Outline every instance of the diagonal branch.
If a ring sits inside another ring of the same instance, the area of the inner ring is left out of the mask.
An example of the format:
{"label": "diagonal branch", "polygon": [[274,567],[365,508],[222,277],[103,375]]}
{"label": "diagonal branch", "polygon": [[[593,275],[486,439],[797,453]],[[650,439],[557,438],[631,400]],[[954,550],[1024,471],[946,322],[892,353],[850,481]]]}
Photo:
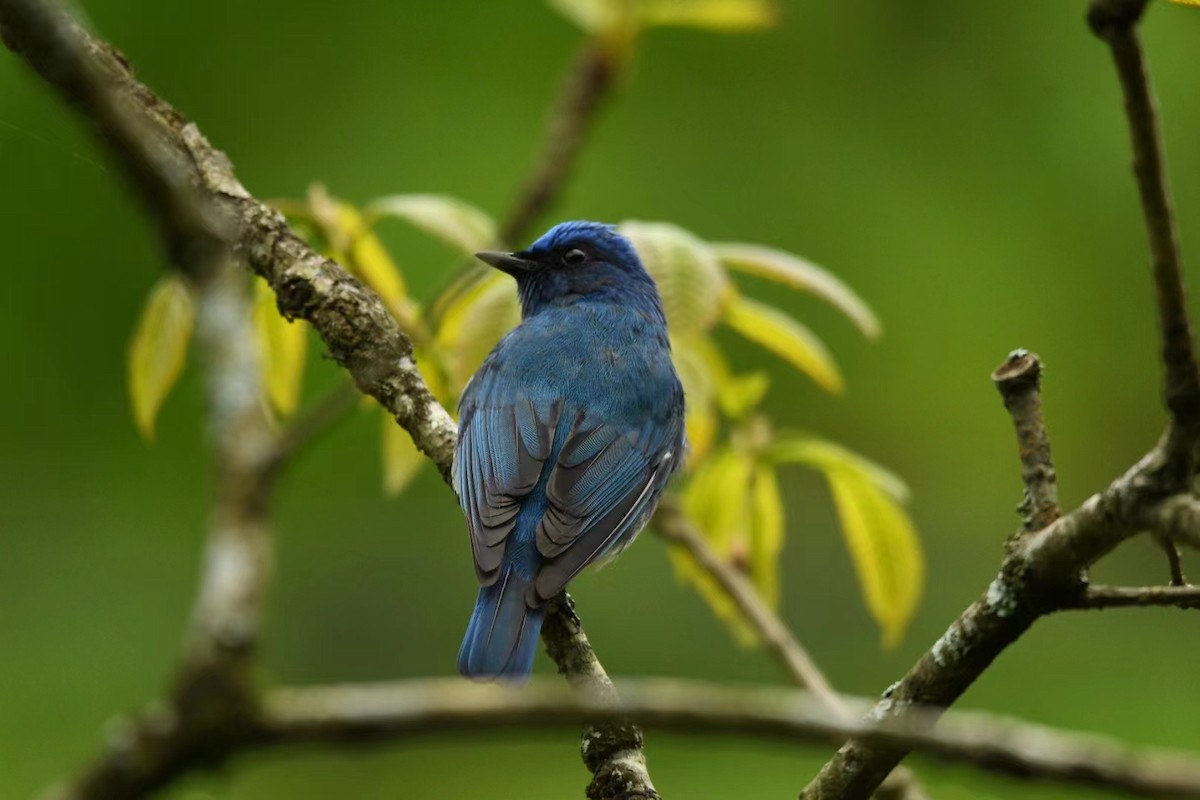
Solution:
{"label": "diagonal branch", "polygon": [[1151,84],[1136,27],[1147,5],[1147,0],[1092,0],[1088,10],[1088,21],[1093,32],[1109,45],[1121,84],[1134,154],[1133,168],[1138,187],[1151,256],[1159,315],[1162,355],[1165,371],[1165,400],[1174,420],[1188,431],[1200,424],[1200,375],[1195,358],[1178,242],[1165,172],[1163,150]]}
{"label": "diagonal branch", "polygon": [[[226,156],[211,146],[197,128],[135,77],[127,60],[112,47],[91,37],[46,0],[0,0],[0,27],[5,45],[22,57],[96,126],[172,243],[172,255],[191,264],[196,242],[209,243],[201,252],[220,251],[223,241],[276,291],[279,310],[289,318],[305,319],[318,331],[331,355],[349,372],[358,388],[386,407],[448,481],[457,431],[452,419],[431,394],[414,362],[411,344],[376,295],[333,262],[316,253],[288,227],[281,214],[252,197],[238,181]],[[168,754],[172,763],[206,756],[187,750],[188,742],[175,741],[171,746],[186,752]],[[595,664],[599,663],[581,631],[573,640],[574,651],[586,650]],[[612,686],[602,670],[589,676],[593,683]],[[559,662],[560,669],[570,674],[573,662]],[[614,740],[627,740],[625,733],[614,732]],[[555,630],[552,612],[546,627]],[[640,750],[640,741],[623,750]]]}
{"label": "diagonal branch", "polygon": [[[685,549],[730,598],[770,652],[782,666],[796,686],[807,689],[829,715],[840,720],[854,720],[854,713],[833,688],[815,661],[779,616],[769,608],[750,582],[738,571],[719,557],[685,516],[676,498],[668,496],[661,501],[651,524],[663,539]],[[927,796],[913,773],[901,766],[894,770],[876,796],[906,800],[922,800]]]}
{"label": "diagonal branch", "polygon": [[520,189],[510,212],[501,226],[499,237],[502,242],[515,243],[527,236],[532,225],[549,209],[569,177],[604,100],[612,89],[617,69],[612,51],[596,41],[588,41],[581,49],[567,74],[553,106],[539,154],[532,172]]}
{"label": "diagonal branch", "polygon": [[662,538],[685,549],[716,582],[735,604],[770,652],[779,662],[797,686],[808,689],[830,714],[848,716],[850,712],[810,655],[778,616],[763,601],[751,584],[712,550],[684,515],[676,498],[668,496],[663,498],[651,524]]}
{"label": "diagonal branch", "polygon": [[[1075,607],[1085,587],[1081,575],[1093,563],[1143,528],[1147,516],[1164,506],[1163,499],[1187,490],[1191,475],[1180,470],[1171,435],[1165,435],[1157,446],[1122,476],[1071,513],[1057,519],[1037,535],[1022,538],[1003,562],[1000,573],[980,598],[970,605],[900,681],[890,687],[871,713],[878,720],[905,717],[916,709],[933,714],[955,702],[1004,649],[1017,640],[1040,616],[1061,608]],[[865,800],[909,751],[904,747],[878,746],[853,737],[838,751],[800,795],[805,800]]]}

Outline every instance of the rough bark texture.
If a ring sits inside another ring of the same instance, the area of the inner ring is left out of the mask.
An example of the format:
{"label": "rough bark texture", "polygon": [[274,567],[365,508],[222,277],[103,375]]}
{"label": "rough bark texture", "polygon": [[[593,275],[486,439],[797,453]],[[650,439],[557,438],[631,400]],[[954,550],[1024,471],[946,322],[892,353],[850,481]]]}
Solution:
{"label": "rough bark texture", "polygon": [[[237,179],[228,158],[162,98],[135,79],[129,62],[115,48],[90,36],[59,9],[39,0],[0,1],[0,37],[67,98],[97,129],[163,231],[172,260],[193,275],[224,252],[249,266],[275,290],[279,312],[290,319],[304,319],[316,328],[331,356],[350,373],[358,389],[388,409],[448,482],[457,432],[454,421],[428,390],[413,358],[411,343],[373,292],[335,263],[317,254],[290,229],[281,213],[254,198]],[[243,582],[264,579],[269,550],[266,536],[248,527],[237,531],[219,508],[218,531],[209,552],[210,576],[221,585],[203,588],[192,647],[202,650],[240,641],[239,625],[250,623],[249,605],[258,601],[262,587]],[[198,762],[218,761],[239,745],[249,704],[237,701],[238,713],[221,741],[204,733],[204,742],[196,743],[191,721],[167,719],[165,735],[159,735],[153,714],[134,722],[129,737],[150,747],[132,754],[138,777],[126,783],[124,792],[90,793],[90,777],[117,765],[120,753],[101,760],[65,796],[92,797],[138,797]],[[656,798],[645,767],[640,731],[630,724],[611,729],[611,738],[626,745],[613,751],[614,763],[584,754],[586,763],[606,787],[620,774],[628,793],[603,788],[604,797]],[[554,631],[571,624],[575,632],[569,651],[591,666],[586,683],[613,691],[574,614],[566,623],[550,614],[545,628]],[[204,670],[181,681],[176,693],[184,708],[193,694],[207,699],[232,672]],[[219,462],[232,470],[222,485],[235,493],[246,486],[237,461],[219,452]],[[261,452],[263,475],[272,474],[278,465],[268,445]],[[244,399],[246,384],[233,381],[220,389]],[[597,101],[607,81],[592,77],[589,90]],[[559,662],[560,670],[571,676],[576,662]],[[555,651],[555,641],[547,636],[547,647]],[[601,723],[595,730],[607,733],[610,727]],[[223,414],[220,397],[213,413]],[[257,404],[257,389],[248,396]],[[265,501],[255,508],[265,514]],[[231,722],[220,714],[219,725]]]}

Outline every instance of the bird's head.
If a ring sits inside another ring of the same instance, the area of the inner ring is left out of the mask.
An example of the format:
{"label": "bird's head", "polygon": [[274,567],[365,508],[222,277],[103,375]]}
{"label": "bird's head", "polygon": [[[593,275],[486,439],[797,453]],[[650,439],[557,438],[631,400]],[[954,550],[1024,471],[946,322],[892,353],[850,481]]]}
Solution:
{"label": "bird's head", "polygon": [[514,252],[484,251],[476,254],[480,260],[513,276],[517,282],[524,316],[528,317],[547,306],[586,300],[596,300],[651,305],[661,315],[661,305],[655,285],[630,242],[610,225],[587,221],[573,221],[557,224],[525,250]]}

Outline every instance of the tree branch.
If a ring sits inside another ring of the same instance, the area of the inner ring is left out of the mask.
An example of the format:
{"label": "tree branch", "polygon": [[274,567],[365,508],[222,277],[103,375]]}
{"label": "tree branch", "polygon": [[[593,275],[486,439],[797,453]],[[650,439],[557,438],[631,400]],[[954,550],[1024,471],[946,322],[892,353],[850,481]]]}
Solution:
{"label": "tree branch", "polygon": [[[1165,400],[1173,420],[1157,446],[1130,470],[1074,512],[1055,521],[1038,536],[1026,537],[1005,560],[1001,573],[982,598],[971,605],[908,674],[887,693],[874,712],[882,718],[905,714],[914,704],[941,707],[951,704],[1009,643],[1013,642],[1041,615],[1079,601],[1082,571],[1150,520],[1179,539],[1195,543],[1200,535],[1180,523],[1194,516],[1195,501],[1186,495],[1192,478],[1200,415],[1200,374],[1197,369],[1153,103],[1135,27],[1147,0],[1092,0],[1088,18],[1094,32],[1110,45],[1124,92],[1135,156],[1135,169],[1152,256],[1165,374]],[[863,800],[907,751],[902,747],[875,747],[854,738],[847,742],[801,794],[806,800]]]}
{"label": "tree branch", "polygon": [[785,624],[763,601],[758,593],[743,575],[719,557],[692,526],[674,497],[666,496],[661,500],[651,524],[666,542],[683,547],[717,583],[735,604],[768,650],[783,667],[795,685],[811,691],[813,695],[832,714],[848,718],[850,712],[810,655]]}
{"label": "tree branch", "polygon": [[610,51],[596,41],[587,41],[579,52],[562,85],[553,107],[534,169],[522,186],[508,216],[500,228],[500,241],[514,244],[527,236],[532,225],[548,209],[560,192],[572,170],[590,129],[604,100],[612,88],[617,66]]}
{"label": "tree branch", "polygon": [[[1087,568],[1141,528],[1149,510],[1161,508],[1163,499],[1187,490],[1190,478],[1173,451],[1173,437],[1167,434],[1156,447],[1126,473],[1073,512],[1056,520],[1038,535],[1021,538],[1004,561],[999,575],[978,600],[968,607],[902,680],[891,686],[872,712],[879,720],[907,716],[914,708],[925,707],[932,713],[953,703],[1006,647],[1022,635],[1038,617],[1064,607],[1073,607],[1085,587],[1081,576]],[[903,747],[880,747],[851,738],[800,795],[806,800],[865,800],[907,752]]]}
{"label": "tree branch", "polygon": [[1041,364],[1037,356],[1024,350],[1016,350],[992,373],[992,379],[1000,392],[1005,406],[1012,418],[1016,431],[1023,478],[1025,485],[1025,497],[1019,508],[1023,515],[1025,533],[1033,533],[1043,529],[1061,516],[1058,501],[1056,474],[1051,456],[1050,444],[1041,409],[1040,390]]}
{"label": "tree branch", "polygon": [[1152,90],[1136,27],[1147,5],[1147,0],[1092,0],[1087,14],[1092,31],[1109,45],[1121,84],[1134,154],[1133,167],[1139,191],[1152,262],[1159,314],[1162,355],[1165,371],[1165,400],[1174,420],[1187,431],[1200,424],[1200,375],[1195,358],[1179,249],[1164,166],[1163,151]]}
{"label": "tree branch", "polygon": [[[568,723],[583,719],[636,717],[648,726],[694,733],[700,731],[747,734],[818,744],[853,736],[880,746],[902,746],[944,760],[1020,778],[1064,782],[1151,797],[1200,796],[1200,761],[1194,756],[1136,751],[1110,740],[977,714],[951,713],[934,728],[932,714],[918,715],[885,726],[869,720],[853,722],[828,713],[824,702],[798,690],[729,688],[703,683],[674,680],[620,681],[621,703],[535,681],[519,694],[490,687],[436,679],[391,684],[282,689],[267,695],[264,723],[255,743],[267,746],[316,742],[358,744],[429,734],[438,731]],[[842,702],[856,712],[866,709],[868,702],[854,698]]]}
{"label": "tree branch", "polygon": [[[333,262],[315,252],[287,226],[282,214],[252,197],[238,181],[226,156],[211,146],[196,127],[133,76],[129,62],[111,46],[94,39],[44,0],[0,0],[0,26],[5,44],[27,62],[95,124],[146,203],[158,216],[175,256],[187,264],[194,263],[195,242],[211,243],[202,252],[220,251],[224,242],[275,290],[281,314],[306,320],[318,331],[331,355],[350,373],[360,391],[377,399],[412,436],[416,446],[434,462],[448,483],[457,431],[453,420],[430,393],[413,359],[411,343],[375,294]],[[160,750],[165,766],[156,772],[157,780],[167,780],[189,765],[211,759],[188,740],[173,735]],[[241,739],[231,730],[212,758],[223,758]],[[587,652],[595,665],[599,663],[580,630],[571,652]],[[612,685],[602,669],[586,677],[593,685]],[[96,797],[137,797],[149,788],[130,785],[131,793]],[[559,662],[559,669],[570,675],[577,662]],[[613,741],[628,741],[627,733],[613,729]],[[550,613],[545,627],[556,629],[555,614]],[[217,569],[227,564],[218,557],[210,561]],[[199,227],[195,220],[213,220]],[[567,621],[578,629],[578,619]]]}
{"label": "tree branch", "polygon": [[[755,589],[743,575],[718,556],[685,516],[676,498],[668,495],[661,500],[651,524],[661,537],[670,543],[684,548],[727,594],[759,637],[768,651],[782,666],[796,686],[808,689],[829,715],[841,720],[853,720],[855,714],[831,685],[815,661],[779,616],[769,608]],[[924,800],[927,796],[916,777],[901,765],[895,769],[877,793],[878,797],[899,800]]]}
{"label": "tree branch", "polygon": [[1200,587],[1194,586],[1113,587],[1108,586],[1094,586],[1070,603],[1059,607],[1065,610],[1070,609],[1100,609],[1126,607],[1165,606],[1173,606],[1186,609],[1200,607]]}

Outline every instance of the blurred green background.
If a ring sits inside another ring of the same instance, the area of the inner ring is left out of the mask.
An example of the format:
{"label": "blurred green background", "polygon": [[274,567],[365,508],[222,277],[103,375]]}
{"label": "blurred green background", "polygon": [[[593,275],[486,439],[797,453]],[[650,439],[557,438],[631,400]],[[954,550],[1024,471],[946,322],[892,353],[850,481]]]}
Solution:
{"label": "blurred green background", "polygon": [[[1012,430],[987,373],[1015,346],[1033,348],[1046,362],[1045,401],[1065,503],[1073,507],[1141,456],[1161,429],[1152,296],[1116,81],[1105,49],[1086,33],[1083,2],[787,2],[778,30],[744,37],[662,29],[649,34],[635,69],[605,113],[555,218],[672,220],[709,239],[755,241],[796,251],[838,272],[881,313],[886,335],[869,345],[837,314],[804,296],[771,297],[817,330],[841,361],[850,389],[832,399],[761,351],[730,341],[743,366],[763,365],[777,375],[767,406],[781,425],[807,427],[889,465],[910,481],[928,562],[927,595],[904,645],[886,653],[861,601],[822,481],[789,472],[783,613],[841,690],[875,695],[899,676],[994,575],[1021,491]],[[124,391],[124,349],[140,304],[162,267],[153,233],[77,121],[6,51],[0,54],[0,232],[6,269],[0,307],[5,382],[0,407],[0,798],[26,798],[97,750],[107,720],[156,696],[172,670],[192,596],[211,488],[200,377],[193,366],[166,405],[154,446],[138,441]],[[581,35],[537,0],[319,3],[306,0],[90,0],[89,23],[126,52],[144,79],[198,123],[259,197],[299,196],[313,179],[353,202],[408,190],[454,193],[500,214],[529,165],[552,95]],[[288,473],[277,500],[279,562],[264,656],[270,674],[289,683],[449,674],[475,592],[466,539],[453,497],[429,470],[400,499],[384,500],[379,489],[377,415],[363,413],[334,431]],[[1200,644],[1191,615],[1156,609],[1056,616],[1039,623],[973,687],[960,704],[1164,746],[1195,746]],[[580,797],[587,775],[579,762],[575,729],[422,738],[369,752],[281,752],[187,781],[166,794],[172,798]],[[588,632],[611,672],[782,682],[764,653],[739,649],[694,593],[677,586],[660,541],[648,536],[615,567],[580,579],[573,587]],[[830,752],[756,741],[651,733],[647,747],[655,782],[668,798],[792,797]],[[1144,28],[1160,102],[1184,244],[1200,241],[1200,104],[1195,101],[1200,11],[1156,2]],[[445,250],[392,224],[383,234],[420,295],[428,297],[448,280],[455,261]],[[913,760],[940,798],[1076,797]],[[1122,548],[1096,571],[1098,581],[1164,582],[1163,557],[1141,538]],[[309,394],[333,384],[338,371],[314,352]]]}

